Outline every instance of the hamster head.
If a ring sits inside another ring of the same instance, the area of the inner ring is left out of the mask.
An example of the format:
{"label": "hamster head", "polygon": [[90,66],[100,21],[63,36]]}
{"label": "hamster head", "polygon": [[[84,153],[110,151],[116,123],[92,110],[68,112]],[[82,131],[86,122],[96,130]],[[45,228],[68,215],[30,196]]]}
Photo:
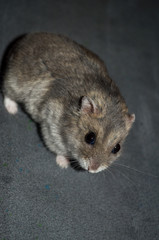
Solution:
{"label": "hamster head", "polygon": [[88,171],[92,173],[96,173],[105,169],[114,161],[120,156],[122,150],[122,146],[125,139],[132,125],[135,120],[135,114],[129,114],[125,103],[122,97],[119,102],[119,98],[113,98],[110,96],[106,99],[102,98],[94,99],[88,96],[83,96],[80,100],[80,109],[74,112],[74,116],[69,123],[66,128],[66,143],[70,153],[69,156],[74,159],[76,159],[81,167]]}

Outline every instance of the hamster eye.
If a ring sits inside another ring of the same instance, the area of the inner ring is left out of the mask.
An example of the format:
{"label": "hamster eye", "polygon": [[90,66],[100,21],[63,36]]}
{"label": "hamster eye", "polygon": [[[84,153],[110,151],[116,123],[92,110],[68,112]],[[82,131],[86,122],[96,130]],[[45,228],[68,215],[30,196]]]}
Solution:
{"label": "hamster eye", "polygon": [[96,136],[94,132],[90,132],[85,135],[85,140],[87,144],[94,145],[95,144]]}
{"label": "hamster eye", "polygon": [[116,154],[120,149],[120,144],[118,143],[113,149],[111,152],[114,154]]}

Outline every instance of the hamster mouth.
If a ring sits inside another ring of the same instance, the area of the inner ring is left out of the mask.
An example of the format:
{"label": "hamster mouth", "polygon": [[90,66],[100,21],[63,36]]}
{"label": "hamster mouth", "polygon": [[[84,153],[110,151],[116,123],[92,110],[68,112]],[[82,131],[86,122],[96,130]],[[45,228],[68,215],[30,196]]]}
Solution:
{"label": "hamster mouth", "polygon": [[88,166],[88,169],[85,168],[81,166],[78,160],[76,159],[71,158],[70,160],[69,158],[70,164],[70,165],[74,170],[79,171],[87,171],[89,173],[97,173],[102,171],[106,169],[108,167],[104,166],[98,166],[98,168],[94,169]]}
{"label": "hamster mouth", "polygon": [[88,172],[93,173],[97,173],[102,171],[106,169],[108,167],[103,166],[99,166],[96,170],[94,170],[90,168],[88,168]]}

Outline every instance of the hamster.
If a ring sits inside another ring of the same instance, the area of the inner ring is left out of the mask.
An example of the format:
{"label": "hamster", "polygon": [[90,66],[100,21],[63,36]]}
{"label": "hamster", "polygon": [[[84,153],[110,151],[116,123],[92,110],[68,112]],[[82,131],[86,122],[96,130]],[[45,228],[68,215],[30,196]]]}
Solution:
{"label": "hamster", "polygon": [[75,159],[82,168],[92,173],[96,173],[108,168],[110,164],[120,156],[123,143],[135,119],[135,114],[129,114],[124,98],[121,95],[119,89],[109,76],[105,64],[98,56],[79,44],[64,36],[51,33],[30,33],[15,42],[7,57],[7,62],[3,78],[3,85],[4,103],[5,107],[10,114],[16,114],[18,110],[18,103],[22,104],[35,122],[39,123],[44,141],[49,150],[56,154],[56,163],[63,168],[67,168],[70,163],[70,159]]}

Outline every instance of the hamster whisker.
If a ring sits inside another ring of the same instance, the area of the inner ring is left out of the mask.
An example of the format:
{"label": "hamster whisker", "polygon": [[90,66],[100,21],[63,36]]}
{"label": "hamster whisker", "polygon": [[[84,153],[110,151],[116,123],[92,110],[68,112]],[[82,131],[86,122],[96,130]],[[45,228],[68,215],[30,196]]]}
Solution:
{"label": "hamster whisker", "polygon": [[132,170],[139,173],[146,175],[150,177],[157,178],[159,178],[159,176],[153,175],[154,174],[144,172],[139,170],[126,165],[115,163],[113,163],[113,165],[120,166],[126,168],[130,170]]}
{"label": "hamster whisker", "polygon": [[110,167],[109,169],[107,168],[106,167],[106,172],[107,170],[109,174],[110,173],[115,180],[116,182],[117,180],[117,176],[116,178],[115,174],[113,174],[111,170],[110,171]]}
{"label": "hamster whisker", "polygon": [[129,183],[136,188],[136,186],[135,182],[134,182],[129,178],[131,177],[129,177],[120,170],[119,169],[115,169],[127,180],[128,180]]}
{"label": "hamster whisker", "polygon": [[68,156],[69,162],[70,160],[70,165],[71,165],[73,169],[80,171],[84,171],[85,169],[84,170],[76,159],[72,159],[71,157],[69,158]]}
{"label": "hamster whisker", "polygon": [[[120,174],[121,174],[123,178],[127,180],[129,188],[131,189],[129,190],[134,192],[133,193],[135,192],[132,190],[132,187],[136,189],[136,187],[135,183],[131,181],[129,177],[128,177],[124,174],[118,169],[115,168],[115,171],[116,169],[119,173]],[[110,165],[109,170],[107,169],[105,170],[112,174],[113,177],[117,183],[121,185],[122,188],[124,188],[125,184],[121,183],[123,182],[118,180],[120,179],[116,177],[118,176],[115,176],[115,173],[114,175],[110,169],[111,167]]]}
{"label": "hamster whisker", "polygon": [[[77,160],[73,159],[72,159],[69,161],[73,163],[77,163]],[[70,159],[69,157],[66,158]]]}

